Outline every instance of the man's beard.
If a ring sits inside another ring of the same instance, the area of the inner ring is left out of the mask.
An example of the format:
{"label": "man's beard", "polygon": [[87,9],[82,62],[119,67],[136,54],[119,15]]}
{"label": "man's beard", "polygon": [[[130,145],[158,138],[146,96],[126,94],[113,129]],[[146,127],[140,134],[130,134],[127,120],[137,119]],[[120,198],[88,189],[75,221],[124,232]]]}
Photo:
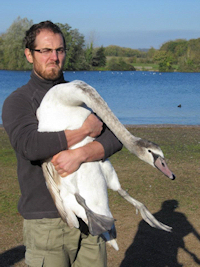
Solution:
{"label": "man's beard", "polygon": [[50,72],[47,73],[44,71],[41,77],[47,80],[56,80],[61,76],[62,72],[63,71],[59,68],[60,69],[56,68],[57,69],[53,68],[52,68]]}
{"label": "man's beard", "polygon": [[61,68],[57,65],[55,63],[55,67],[49,68],[47,69],[49,70],[43,70],[39,67],[38,69],[37,64],[34,69],[37,75],[38,75],[42,78],[46,80],[50,80],[52,81],[56,80],[61,77],[62,72],[62,68]]}

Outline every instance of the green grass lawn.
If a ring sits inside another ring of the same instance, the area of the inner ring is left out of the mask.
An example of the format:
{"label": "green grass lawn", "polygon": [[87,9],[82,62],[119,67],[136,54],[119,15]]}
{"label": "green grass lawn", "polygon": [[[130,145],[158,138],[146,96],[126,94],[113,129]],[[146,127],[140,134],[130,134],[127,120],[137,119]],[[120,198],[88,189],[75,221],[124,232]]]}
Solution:
{"label": "green grass lawn", "polygon": [[[135,135],[152,141],[160,145],[164,153],[168,165],[176,175],[176,179],[173,182],[156,169],[141,161],[124,148],[119,152],[111,157],[111,161],[119,177],[122,187],[132,196],[136,199],[145,204],[152,213],[160,213],[162,204],[168,201],[174,200],[179,204],[175,213],[171,213],[172,217],[166,213],[161,219],[164,223],[175,224],[173,220],[170,221],[170,217],[173,218],[174,214],[181,214],[191,226],[190,230],[186,231],[182,234],[178,233],[176,237],[178,241],[176,258],[177,262],[181,263],[185,266],[199,266],[198,261],[200,258],[200,240],[191,229],[200,234],[200,210],[199,206],[200,200],[200,195],[199,191],[200,185],[200,127],[188,127],[184,126],[180,127],[170,126],[165,127],[157,126],[145,126],[141,127],[131,127],[129,130]],[[0,211],[1,217],[0,221],[1,231],[0,243],[1,253],[22,244],[22,219],[17,210],[17,204],[20,194],[17,178],[15,153],[11,147],[7,136],[4,129],[0,129],[0,175],[1,179],[0,186]],[[135,209],[115,192],[109,190],[109,198],[110,208],[116,221],[116,225],[118,234],[118,244],[121,250],[117,252],[108,247],[108,266],[119,266],[124,258],[131,260],[132,255],[136,257],[134,246],[134,239],[139,233],[139,225],[141,225],[141,216],[135,214]],[[170,258],[170,252],[164,243],[156,248],[161,254],[164,253]],[[185,229],[184,222],[180,222],[179,229]],[[15,264],[15,266],[24,266],[22,262]],[[127,266],[138,266],[131,263],[131,265],[122,265],[122,267]],[[127,252],[132,248],[131,255]],[[155,236],[155,243],[157,239],[159,236]],[[174,240],[172,244],[177,244]],[[155,264],[153,266],[162,267]],[[187,250],[182,245],[184,244]]]}

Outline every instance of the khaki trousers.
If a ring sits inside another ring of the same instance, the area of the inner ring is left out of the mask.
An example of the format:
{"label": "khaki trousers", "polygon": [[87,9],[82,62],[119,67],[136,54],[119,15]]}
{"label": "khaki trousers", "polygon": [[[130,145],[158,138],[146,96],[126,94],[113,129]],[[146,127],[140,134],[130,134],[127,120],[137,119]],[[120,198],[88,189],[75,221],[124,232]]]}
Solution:
{"label": "khaki trousers", "polygon": [[28,266],[35,267],[83,267],[106,267],[107,265],[106,245],[104,241],[101,237],[83,233],[84,225],[80,230],[75,228],[71,229],[59,218],[54,219],[25,220],[24,221],[24,227],[23,231],[24,239],[24,244],[26,247],[25,261]]}

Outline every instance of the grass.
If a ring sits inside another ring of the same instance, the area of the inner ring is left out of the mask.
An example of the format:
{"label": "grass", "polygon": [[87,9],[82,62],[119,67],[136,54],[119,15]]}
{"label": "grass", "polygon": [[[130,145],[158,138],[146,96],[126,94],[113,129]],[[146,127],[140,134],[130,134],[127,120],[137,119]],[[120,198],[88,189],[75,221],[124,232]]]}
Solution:
{"label": "grass", "polygon": [[111,56],[107,56],[107,61],[108,63],[111,59],[115,58],[118,59],[120,58],[124,60],[126,62],[132,65],[137,69],[135,70],[146,71],[158,71],[159,67],[159,65],[154,63],[143,63],[137,62],[131,63],[129,62],[130,58],[128,57],[119,57]]}
{"label": "grass", "polygon": [[158,71],[159,67],[159,65],[154,63],[133,63],[132,65],[137,69],[135,70],[148,71]]}
{"label": "grass", "polygon": [[[145,204],[152,213],[161,221],[173,227],[174,233],[169,235],[162,231],[155,230],[143,222],[140,215],[135,215],[135,209],[125,201],[115,192],[109,190],[109,198],[110,208],[116,221],[116,225],[118,234],[118,244],[120,249],[117,253],[112,248],[108,248],[108,267],[113,266],[119,266],[124,267],[128,266],[145,267],[177,266],[178,263],[184,266],[200,266],[200,223],[199,225],[200,211],[199,207],[200,199],[199,189],[200,187],[200,127],[152,126],[133,126],[128,129],[135,135],[152,141],[160,145],[164,153],[169,166],[177,176],[176,180],[172,181],[163,176],[160,172],[138,159],[124,148],[118,153],[111,157],[111,161],[119,177],[122,187],[128,191],[130,195]],[[16,161],[14,153],[4,129],[0,129],[0,174],[1,178],[0,189],[0,208],[1,218],[0,222],[1,230],[0,245],[2,256],[10,249],[22,245],[22,219],[17,210],[17,203],[20,195],[16,170]],[[179,206],[176,208],[167,209],[166,205],[175,203]],[[25,266],[23,261],[17,263],[18,259],[14,266]],[[146,262],[148,258],[148,265]]]}

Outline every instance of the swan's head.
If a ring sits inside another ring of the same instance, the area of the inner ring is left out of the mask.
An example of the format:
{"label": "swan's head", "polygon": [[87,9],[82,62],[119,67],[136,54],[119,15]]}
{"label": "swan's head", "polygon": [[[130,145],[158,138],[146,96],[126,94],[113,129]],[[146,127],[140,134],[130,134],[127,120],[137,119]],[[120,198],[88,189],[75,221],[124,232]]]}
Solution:
{"label": "swan's head", "polygon": [[162,151],[158,145],[149,141],[142,139],[140,139],[136,141],[137,151],[137,156],[142,160],[148,163],[152,166],[157,168],[159,170],[165,175],[172,180],[176,179],[175,178],[175,176],[172,172],[168,167],[165,161],[164,156]]}

